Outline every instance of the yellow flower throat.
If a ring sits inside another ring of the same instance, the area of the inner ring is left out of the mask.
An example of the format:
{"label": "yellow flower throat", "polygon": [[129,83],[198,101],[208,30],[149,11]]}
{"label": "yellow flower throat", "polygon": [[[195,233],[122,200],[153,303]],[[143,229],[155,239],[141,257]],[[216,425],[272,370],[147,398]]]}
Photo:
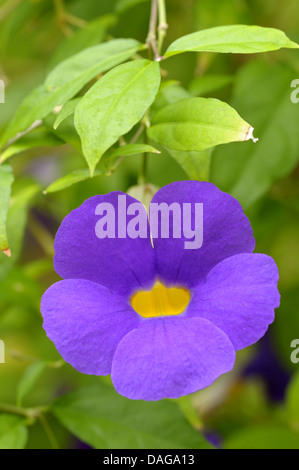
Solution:
{"label": "yellow flower throat", "polygon": [[168,288],[159,282],[156,282],[151,291],[138,291],[133,294],[131,298],[131,304],[133,309],[140,315],[145,318],[150,318],[154,317],[178,315],[184,312],[190,300],[191,296],[190,291],[187,289],[179,287],[172,287]]}

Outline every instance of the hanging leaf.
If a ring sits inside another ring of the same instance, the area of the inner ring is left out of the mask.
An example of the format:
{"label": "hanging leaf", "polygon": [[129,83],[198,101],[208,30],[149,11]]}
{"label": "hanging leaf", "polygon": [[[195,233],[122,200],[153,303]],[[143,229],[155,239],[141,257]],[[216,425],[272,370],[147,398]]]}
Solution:
{"label": "hanging leaf", "polygon": [[134,125],[140,121],[155,98],[160,84],[160,71],[158,63],[147,60],[136,60],[116,67],[95,84],[82,99],[76,109],[75,116],[75,126],[80,136],[82,142],[83,152],[92,174],[97,164],[106,150],[112,146],[120,137],[130,131]]}
{"label": "hanging leaf", "polygon": [[[43,192],[45,194],[53,193],[67,188],[73,185],[86,180],[90,178],[90,172],[86,169],[81,169],[83,170],[78,170],[68,174],[62,177],[49,185]],[[103,176],[108,173],[97,170],[95,171],[93,176]]]}

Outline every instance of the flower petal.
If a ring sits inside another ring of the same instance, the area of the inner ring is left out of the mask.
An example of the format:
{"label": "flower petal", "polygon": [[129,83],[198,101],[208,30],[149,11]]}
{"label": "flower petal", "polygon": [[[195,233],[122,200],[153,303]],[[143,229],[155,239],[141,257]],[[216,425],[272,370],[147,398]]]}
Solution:
{"label": "flower petal", "polygon": [[101,375],[110,374],[113,355],[120,340],[129,332],[138,326],[141,320],[124,299],[100,285],[89,281],[76,279],[60,281],[51,286],[43,295],[41,303],[41,310],[44,320],[43,325],[48,337],[53,341],[57,349],[65,361],[69,363],[79,371],[86,374]]}
{"label": "flower petal", "polygon": [[220,375],[232,369],[235,359],[235,350],[225,333],[208,321],[200,318],[171,318],[148,319],[137,329],[125,336],[118,346],[113,360],[111,377],[116,389],[120,394],[132,399],[157,400],[165,398],[175,398],[192,393],[208,386]]}
{"label": "flower petal", "polygon": [[201,283],[194,289],[193,297],[188,310],[188,316],[194,316],[208,319],[220,328],[226,333],[237,350],[242,349],[254,343],[264,335],[269,325],[274,319],[274,308],[278,307],[280,298],[277,286],[279,276],[277,266],[272,258],[263,254],[239,254],[223,261],[213,268],[205,282]]}
{"label": "flower petal", "polygon": [[[115,232],[117,236],[119,224],[126,229],[126,223],[118,223],[118,196],[125,196],[125,208],[120,211],[120,216],[124,218],[128,204],[137,203],[143,212],[147,225],[147,216],[146,211],[142,204],[131,197],[120,192],[113,192],[106,195],[95,196],[87,200],[78,208],[72,211],[63,221],[57,233],[54,246],[55,250],[54,265],[56,271],[62,278],[85,279],[99,283],[118,293],[130,295],[136,289],[151,288],[155,276],[154,271],[153,250],[151,244],[150,237],[133,239],[128,237],[122,238],[98,238],[95,229],[97,223],[101,217],[95,214],[97,206],[101,203],[109,203],[114,207],[116,228]],[[127,223],[135,217],[127,216]],[[145,226],[149,234],[149,226]]]}
{"label": "flower petal", "polygon": [[[250,224],[239,202],[228,194],[221,191],[214,185],[206,182],[190,181],[179,181],[171,184],[161,189],[154,195],[152,203],[179,203],[183,214],[183,203],[192,203],[192,220],[194,226],[195,214],[195,203],[203,203],[203,243],[201,247],[196,249],[185,249],[185,242],[188,238],[184,237],[183,224],[183,216],[181,226],[182,238],[173,238],[172,228],[174,224],[177,229],[178,220],[171,220],[170,227],[171,238],[161,238],[161,223],[159,227],[158,238],[154,238],[154,245],[157,269],[162,279],[168,283],[182,285],[190,288],[196,285],[200,279],[203,279],[214,266],[224,259],[235,254],[245,252],[252,253],[255,243]],[[197,233],[199,235],[202,226],[199,222]],[[151,232],[154,229],[151,218]]]}

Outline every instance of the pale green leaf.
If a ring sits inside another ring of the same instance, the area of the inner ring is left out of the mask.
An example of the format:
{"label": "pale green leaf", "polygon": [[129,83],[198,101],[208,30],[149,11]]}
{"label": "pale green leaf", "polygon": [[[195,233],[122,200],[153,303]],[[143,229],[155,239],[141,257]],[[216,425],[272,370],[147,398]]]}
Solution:
{"label": "pale green leaf", "polygon": [[42,373],[45,369],[47,365],[45,361],[38,361],[28,367],[23,374],[18,384],[16,394],[17,392],[17,406],[21,406],[24,398],[33,388],[36,382]]}
{"label": "pale green leaf", "polygon": [[17,416],[6,414],[2,414],[0,417],[0,449],[24,449],[27,443],[28,433],[27,428],[24,423],[25,422],[24,418]]}
{"label": "pale green leaf", "polygon": [[288,39],[284,32],[277,29],[258,26],[242,25],[230,25],[226,26],[220,26],[196,32],[182,37],[173,42],[166,51],[165,57],[169,57],[176,54],[189,51],[203,51],[225,53],[238,53],[240,54],[255,53],[277,50],[281,48],[298,48],[299,45]]}
{"label": "pale green leaf", "polygon": [[82,143],[83,152],[92,173],[104,153],[123,135],[130,131],[134,125],[140,121],[155,98],[160,84],[160,71],[158,63],[147,60],[136,60],[115,68],[98,81],[81,100],[75,111],[75,126],[80,136]]}
{"label": "pale green leaf", "polygon": [[151,127],[147,131],[149,138],[173,150],[194,151],[198,152],[220,144],[236,141],[244,141],[254,137],[252,135],[253,129],[248,123],[243,120],[235,110],[227,104],[216,99],[210,98],[190,98],[173,103],[160,110],[153,118]]}
{"label": "pale green leaf", "polygon": [[6,254],[6,255],[10,256],[10,250],[8,241],[7,236],[6,222],[10,199],[11,191],[11,187],[14,180],[12,169],[9,165],[0,165],[0,196],[1,194],[0,203],[0,250]]}
{"label": "pale green leaf", "polygon": [[63,106],[56,119],[53,126],[55,130],[56,130],[63,121],[73,114],[74,114],[76,108],[78,104],[82,98],[80,97],[69,101]]}
{"label": "pale green leaf", "polygon": [[168,105],[187,98],[192,97],[191,93],[178,84],[171,84],[171,83],[167,86],[161,86],[165,84],[162,83],[159,91],[153,104],[152,108],[153,114],[159,110]]}
{"label": "pale green leaf", "polygon": [[60,139],[51,132],[50,132],[45,128],[39,128],[25,135],[9,146],[0,154],[0,160],[1,162],[5,161],[13,156],[26,151],[40,147],[53,147],[63,145],[64,141]]}
{"label": "pale green leaf", "polygon": [[106,153],[103,158],[103,162],[106,168],[112,169],[117,161],[121,157],[131,156],[146,153],[153,153],[158,154],[161,152],[148,144],[127,144],[111,150]]}
{"label": "pale green leaf", "polygon": [[[68,174],[62,177],[49,185],[43,192],[44,194],[53,193],[67,188],[73,185],[86,180],[90,178],[90,172],[86,169],[81,169],[83,170],[78,170]],[[101,176],[105,175],[105,172],[95,171],[94,176]]]}
{"label": "pale green leaf", "polygon": [[2,146],[15,136],[26,131],[35,122],[44,118],[58,106],[61,106],[72,98],[88,83],[98,75],[127,60],[139,50],[141,46],[140,43],[132,39],[116,39],[105,43],[90,47],[67,59],[52,70],[46,79],[44,84],[36,88],[25,98],[8,127],[2,136],[1,141]]}
{"label": "pale green leaf", "polygon": [[58,420],[71,432],[85,442],[97,449],[188,449],[211,448],[210,444],[196,431],[190,426],[176,405],[168,400],[155,402],[137,401],[132,401],[119,395],[111,387],[100,384],[73,392],[57,400],[52,407],[52,411]]}

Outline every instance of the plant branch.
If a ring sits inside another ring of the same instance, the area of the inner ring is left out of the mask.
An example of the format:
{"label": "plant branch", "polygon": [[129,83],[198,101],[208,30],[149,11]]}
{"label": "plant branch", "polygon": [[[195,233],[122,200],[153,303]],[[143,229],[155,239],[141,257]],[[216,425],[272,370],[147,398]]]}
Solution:
{"label": "plant branch", "polygon": [[159,55],[157,42],[156,33],[158,14],[158,0],[152,0],[151,7],[151,12],[149,26],[149,30],[146,42],[150,46],[153,51],[154,55],[156,61],[161,61],[162,57]]}
{"label": "plant branch", "polygon": [[168,27],[167,21],[166,10],[165,0],[158,0],[159,21],[158,30],[158,51],[160,55],[163,46],[164,38],[165,38]]}

